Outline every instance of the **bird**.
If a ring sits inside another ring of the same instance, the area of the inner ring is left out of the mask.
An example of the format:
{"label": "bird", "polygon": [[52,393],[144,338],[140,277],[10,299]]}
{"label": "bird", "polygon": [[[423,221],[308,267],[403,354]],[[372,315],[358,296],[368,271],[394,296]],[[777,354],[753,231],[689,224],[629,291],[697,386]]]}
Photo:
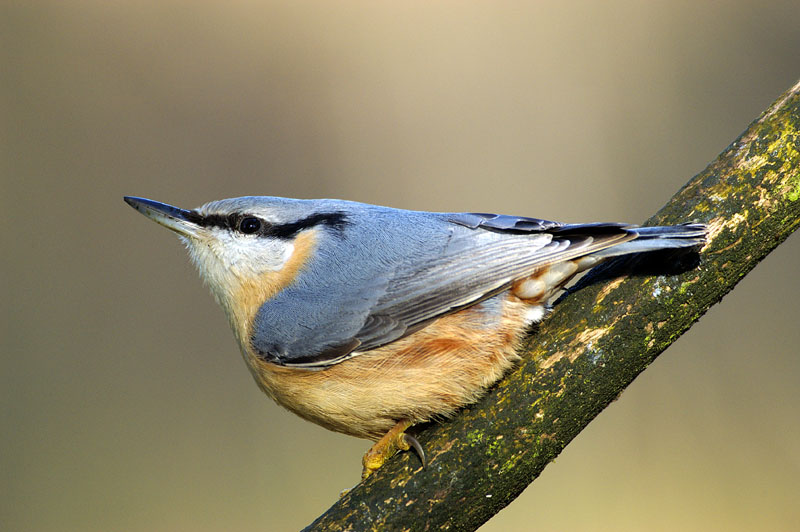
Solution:
{"label": "bird", "polygon": [[667,249],[698,249],[705,241],[706,227],[699,223],[650,227],[621,223],[563,223],[528,217],[480,213],[412,211],[337,199],[309,200],[262,196],[250,196],[213,201],[190,211],[141,197],[124,196],[124,201],[147,217],[178,234],[205,283],[226,314],[246,364],[259,387],[278,404],[305,419],[333,431],[374,441],[362,460],[362,478],[367,478],[397,452],[414,448],[425,467],[424,449],[407,429],[421,423],[445,419],[480,398],[520,360],[517,348],[531,325],[544,319],[553,296],[578,274],[616,257]]}

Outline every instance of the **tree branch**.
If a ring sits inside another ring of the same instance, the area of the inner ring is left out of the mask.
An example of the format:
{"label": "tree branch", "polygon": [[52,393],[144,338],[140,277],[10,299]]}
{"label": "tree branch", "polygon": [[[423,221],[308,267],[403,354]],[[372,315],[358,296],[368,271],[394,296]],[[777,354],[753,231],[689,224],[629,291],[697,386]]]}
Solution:
{"label": "tree branch", "polygon": [[417,436],[429,455],[429,466],[422,471],[418,457],[404,452],[347,494],[308,527],[308,531],[390,529],[417,530],[475,530],[519,495],[561,450],[659,355],[800,224],[800,82],[784,94],[735,141],[717,159],[685,185],[646,225],[701,221],[709,224],[709,241],[700,254],[700,264],[681,273],[637,276],[634,270],[613,270],[618,277],[600,282],[603,272],[595,272],[558,305],[524,347],[524,362],[477,404],[464,410],[450,422],[428,426]]}

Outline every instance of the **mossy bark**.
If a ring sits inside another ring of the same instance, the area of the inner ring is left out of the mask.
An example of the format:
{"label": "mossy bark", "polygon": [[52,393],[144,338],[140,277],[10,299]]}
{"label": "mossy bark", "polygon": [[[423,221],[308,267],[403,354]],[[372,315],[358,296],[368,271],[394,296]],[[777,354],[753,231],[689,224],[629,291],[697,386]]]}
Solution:
{"label": "mossy bark", "polygon": [[646,225],[660,225],[695,221],[709,224],[708,244],[699,252],[699,265],[687,265],[681,273],[658,273],[657,268],[639,276],[642,264],[616,264],[583,280],[557,307],[525,344],[524,362],[480,401],[449,422],[427,426],[417,437],[428,453],[429,464],[424,471],[414,453],[401,453],[336,503],[305,530],[474,530],[517,497],[561,450],[660,354],[800,224],[800,82],[784,94],[705,170],[688,182]]}

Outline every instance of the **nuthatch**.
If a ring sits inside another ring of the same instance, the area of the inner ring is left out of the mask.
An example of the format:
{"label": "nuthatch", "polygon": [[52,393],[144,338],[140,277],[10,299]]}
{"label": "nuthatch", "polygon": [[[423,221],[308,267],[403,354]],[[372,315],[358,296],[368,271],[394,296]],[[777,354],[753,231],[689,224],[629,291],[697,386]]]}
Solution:
{"label": "nuthatch", "polygon": [[616,256],[670,248],[691,248],[704,243],[705,226],[697,224],[645,228],[621,223],[564,224],[533,218],[488,214],[415,212],[340,200],[301,200],[272,197],[245,197],[212,202],[194,210],[185,210],[143,198],[125,197],[127,203],[146,216],[180,235],[200,273],[226,313],[249,369],[262,390],[279,404],[302,417],[331,430],[377,441],[363,459],[365,478],[395,452],[414,446],[425,464],[421,447],[405,430],[413,424],[448,417],[465,405],[473,403],[519,359],[515,350],[528,325],[543,319],[549,299],[578,273]]}

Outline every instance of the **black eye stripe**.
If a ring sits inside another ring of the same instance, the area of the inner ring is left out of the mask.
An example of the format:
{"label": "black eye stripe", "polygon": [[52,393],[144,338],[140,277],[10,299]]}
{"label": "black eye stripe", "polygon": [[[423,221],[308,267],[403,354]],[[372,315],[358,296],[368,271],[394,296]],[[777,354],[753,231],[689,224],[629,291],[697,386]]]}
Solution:
{"label": "black eye stripe", "polygon": [[324,225],[340,231],[348,224],[347,215],[341,212],[333,212],[329,213],[316,213],[294,222],[276,225],[271,226],[264,234],[268,236],[287,239],[293,238],[300,231],[320,225]]}
{"label": "black eye stripe", "polygon": [[225,216],[226,215],[216,214],[203,215],[195,211],[189,211],[186,216],[186,220],[202,227],[208,227],[229,228],[231,225],[231,220],[235,220],[235,215]]}
{"label": "black eye stripe", "polygon": [[256,234],[267,237],[286,239],[290,239],[297,235],[300,231],[320,225],[324,225],[340,231],[349,223],[346,214],[342,212],[316,213],[305,217],[297,221],[281,224],[272,224],[256,216],[245,213],[232,213],[228,215],[216,214],[202,215],[194,211],[188,211],[187,220],[203,227],[216,227],[239,232],[243,232],[241,226],[244,221],[249,219],[256,220],[261,226],[257,229],[247,234]]}

